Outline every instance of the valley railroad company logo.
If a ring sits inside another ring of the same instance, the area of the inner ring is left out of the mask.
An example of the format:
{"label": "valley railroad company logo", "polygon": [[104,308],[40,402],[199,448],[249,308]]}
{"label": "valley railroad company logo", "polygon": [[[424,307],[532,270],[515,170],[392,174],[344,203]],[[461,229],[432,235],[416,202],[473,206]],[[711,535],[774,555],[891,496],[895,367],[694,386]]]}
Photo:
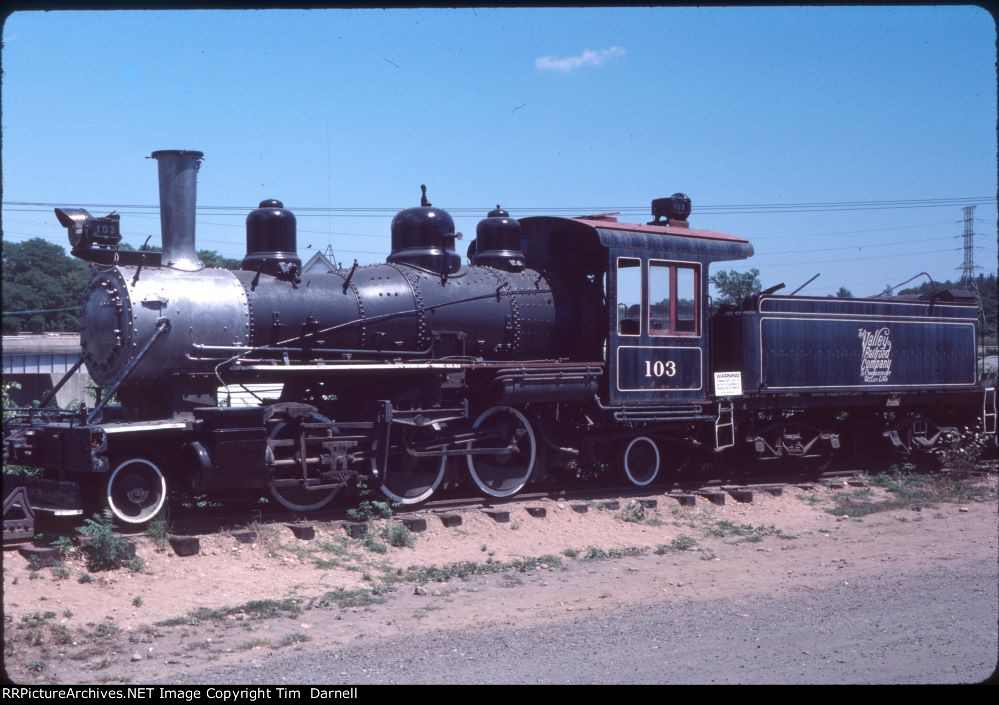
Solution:
{"label": "valley railroad company logo", "polygon": [[860,373],[864,383],[883,383],[887,382],[891,373],[891,349],[890,330],[887,326],[874,331],[860,328],[857,335],[860,340],[862,355]]}

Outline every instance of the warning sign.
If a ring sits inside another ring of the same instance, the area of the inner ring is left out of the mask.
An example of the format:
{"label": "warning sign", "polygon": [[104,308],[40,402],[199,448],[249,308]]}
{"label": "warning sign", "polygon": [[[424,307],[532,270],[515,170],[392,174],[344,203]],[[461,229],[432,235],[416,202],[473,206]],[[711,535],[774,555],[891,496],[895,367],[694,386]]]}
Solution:
{"label": "warning sign", "polygon": [[742,395],[741,371],[733,371],[731,372],[714,372],[714,384],[715,396],[721,397],[726,396],[738,396]]}

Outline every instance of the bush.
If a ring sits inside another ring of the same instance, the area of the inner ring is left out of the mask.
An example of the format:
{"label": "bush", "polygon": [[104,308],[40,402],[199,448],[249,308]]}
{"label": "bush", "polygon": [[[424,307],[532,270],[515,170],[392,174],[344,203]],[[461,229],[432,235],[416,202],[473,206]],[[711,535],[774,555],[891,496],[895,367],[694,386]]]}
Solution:
{"label": "bush", "polygon": [[167,503],[164,506],[152,521],[148,525],[146,529],[147,535],[152,538],[158,549],[163,549],[169,546],[167,536],[169,528],[166,518]]}
{"label": "bush", "polygon": [[88,556],[87,565],[89,571],[110,570],[126,566],[130,567],[133,571],[141,570],[143,566],[141,560],[134,555],[134,549],[128,540],[113,531],[112,526],[112,516],[110,510],[105,509],[100,520],[88,519],[84,521],[84,525],[80,530],[81,534],[91,537],[92,542],[87,552]]}
{"label": "bush", "polygon": [[630,502],[621,512],[620,517],[623,521],[631,523],[642,523],[646,518],[646,512],[645,508],[641,503],[635,502]]}
{"label": "bush", "polygon": [[354,521],[365,521],[372,518],[390,518],[393,514],[393,510],[388,502],[363,500],[356,508],[351,508],[347,510],[347,517]]}
{"label": "bush", "polygon": [[66,536],[61,536],[51,542],[52,547],[57,548],[64,559],[65,558],[70,558],[75,552],[75,548],[70,538]]}
{"label": "bush", "polygon": [[389,522],[383,529],[380,536],[387,541],[392,547],[412,547],[415,542],[415,537],[411,531],[404,525],[396,522]]}
{"label": "bush", "polygon": [[942,467],[953,471],[966,473],[977,469],[977,464],[991,438],[988,434],[982,433],[978,427],[971,429],[965,426],[963,430],[956,434],[952,433],[947,434],[941,444],[934,452]]}

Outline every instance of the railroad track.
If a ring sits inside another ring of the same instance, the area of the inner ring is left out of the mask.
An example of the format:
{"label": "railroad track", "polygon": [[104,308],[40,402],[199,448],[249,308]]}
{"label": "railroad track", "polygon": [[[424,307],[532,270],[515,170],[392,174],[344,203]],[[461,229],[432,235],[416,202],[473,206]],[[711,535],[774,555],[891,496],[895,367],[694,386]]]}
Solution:
{"label": "railroad track", "polygon": [[[584,507],[617,508],[633,501],[667,500],[689,505],[698,496],[718,504],[731,500],[737,502],[753,501],[754,493],[779,494],[786,488],[821,485],[832,486],[863,486],[869,471],[857,468],[802,474],[781,474],[722,479],[684,478],[646,488],[629,485],[611,486],[585,486],[571,489],[542,487],[532,492],[522,492],[509,498],[470,496],[439,497],[398,515],[404,518],[420,515],[432,517],[479,510],[494,514],[529,506],[533,503],[544,501],[566,502],[579,512]],[[234,529],[253,524],[359,523],[346,499],[322,510],[303,513],[290,512],[273,503],[235,510],[231,506],[183,507],[175,509],[169,525],[172,533],[189,536],[209,535],[223,529]],[[58,533],[71,533],[70,523],[80,524],[80,517],[37,517],[45,525],[59,523]],[[997,474],[999,461],[980,462],[978,472],[985,474]],[[32,539],[23,538],[19,541],[4,542],[5,547],[15,547]],[[374,501],[382,499],[380,495],[372,494]],[[143,530],[129,535],[144,535]]]}
{"label": "railroad track", "polygon": [[[578,511],[583,511],[579,505],[612,507],[615,501],[620,507],[631,501],[644,501],[675,498],[681,503],[690,502],[689,497],[704,496],[717,503],[724,502],[719,496],[730,496],[736,501],[752,501],[753,492],[776,494],[786,487],[853,481],[858,483],[862,471],[840,470],[802,477],[776,476],[754,478],[736,482],[718,480],[682,481],[660,484],[653,488],[637,488],[631,485],[591,487],[572,489],[543,489],[532,492],[522,492],[512,497],[503,499],[477,496],[461,496],[431,500],[414,509],[410,508],[394,516],[403,520],[418,515],[431,517],[480,510],[495,513],[528,506],[541,501],[566,502]],[[346,524],[365,522],[350,514],[351,507],[340,506],[307,513],[297,513],[270,508],[274,505],[262,505],[259,509],[237,512],[226,511],[224,507],[176,516],[170,521],[173,533],[193,536],[211,534],[221,529],[241,527],[251,523],[274,524],[289,524],[342,522]]]}

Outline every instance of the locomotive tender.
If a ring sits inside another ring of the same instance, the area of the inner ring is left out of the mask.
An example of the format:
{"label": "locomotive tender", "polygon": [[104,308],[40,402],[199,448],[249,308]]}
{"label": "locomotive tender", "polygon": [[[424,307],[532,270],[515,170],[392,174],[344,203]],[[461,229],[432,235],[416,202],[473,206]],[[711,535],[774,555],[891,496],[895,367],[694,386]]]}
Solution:
{"label": "locomotive tender", "polygon": [[[825,464],[836,449],[865,430],[907,452],[931,449],[946,432],[979,419],[987,433],[996,433],[995,390],[980,383],[976,360],[977,320],[975,300],[947,291],[926,300],[808,298],[765,293],[710,313],[707,268],[714,262],[749,258],[754,248],[743,238],[689,227],[690,200],[682,194],[653,201],[654,222],[623,224],[610,215],[512,218],[498,207],[479,223],[467,266],[456,252],[452,217],[428,203],[398,212],[391,225],[392,249],[386,263],[304,274],[296,249],[296,217],[277,200],[265,200],[247,218],[247,252],[239,271],[206,268],[195,250],[196,177],[204,154],[191,150],[154,151],[159,173],[163,253],[121,250],[118,215],[95,218],[82,209],[55,209],[77,256],[91,263],[93,272],[81,306],[81,360],[100,389],[94,408],[74,410],[27,409],[5,429],[5,455],[11,462],[42,467],[46,480],[32,485],[32,494],[63,505],[98,499],[123,523],[145,524],[161,509],[170,488],[217,495],[267,491],[286,508],[303,512],[321,508],[346,486],[377,486],[390,500],[409,505],[425,501],[444,483],[469,481],[487,496],[506,497],[543,478],[614,466],[633,485],[646,487],[662,476],[679,447],[700,447],[730,454],[744,448],[758,459]],[[229,392],[262,383],[281,385],[280,397],[241,407],[227,406]]]}

